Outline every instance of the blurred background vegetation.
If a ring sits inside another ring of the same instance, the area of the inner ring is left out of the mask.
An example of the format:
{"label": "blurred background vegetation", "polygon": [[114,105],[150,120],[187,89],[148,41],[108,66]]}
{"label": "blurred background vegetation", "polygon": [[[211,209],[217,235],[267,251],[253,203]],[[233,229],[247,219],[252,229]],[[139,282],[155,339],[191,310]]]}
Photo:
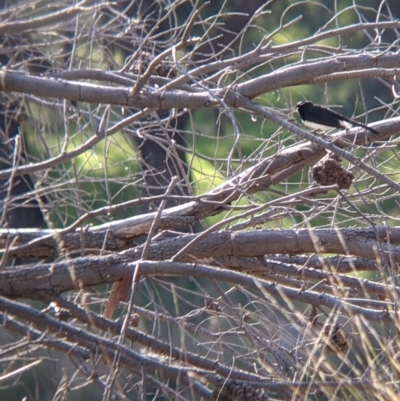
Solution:
{"label": "blurred background vegetation", "polygon": [[[338,28],[362,22],[374,22],[380,2],[373,0],[361,0],[354,4],[350,0],[332,1],[295,2],[285,0],[268,2],[259,16],[249,23],[250,16],[266,2],[262,1],[213,1],[202,11],[206,22],[222,12],[223,17],[209,30],[210,46],[193,56],[191,48],[180,51],[181,67],[206,64],[211,53],[221,52],[221,59],[244,54],[253,49],[268,35],[271,45],[282,45],[314,35],[324,30]],[[178,122],[184,148],[184,161],[188,164],[194,195],[204,193],[261,158],[273,154],[280,148],[299,143],[299,139],[269,122],[253,118],[239,110],[233,110],[240,133],[237,144],[231,119],[215,110],[202,109],[182,112]],[[66,227],[88,210],[133,199],[143,194],[144,183],[140,174],[140,144],[126,132],[116,134],[76,158],[73,163],[68,162],[51,172],[52,180],[51,187],[43,190],[58,203],[50,218],[51,226]],[[293,109],[299,100],[307,99],[316,103],[335,107],[340,113],[370,122],[385,118],[387,113],[385,105],[391,102],[391,90],[378,79],[365,79],[283,88],[261,96],[260,103],[272,108],[290,118],[299,120]],[[80,145],[93,133],[93,126],[88,121],[88,114],[100,115],[106,106],[81,104],[78,109],[82,116],[68,123],[68,127],[49,109],[28,101],[27,107],[32,117],[25,125],[27,147],[32,161],[59,154],[65,145],[64,138],[69,135],[67,151]],[[103,52],[103,38],[89,43],[85,34],[74,40],[73,68],[98,68],[104,70],[119,70],[140,44],[140,36],[135,40],[127,44],[125,39],[120,46],[118,41]],[[223,77],[225,85],[273,72],[283,66],[301,60],[301,54],[265,62],[244,72],[236,71]],[[356,55],[370,40],[365,32],[360,31],[347,37],[326,39],[317,44],[353,50]],[[41,50],[60,63],[59,68],[66,68],[71,59],[61,45],[57,46],[58,36],[48,32],[30,34],[31,42],[42,41],[41,35],[50,35],[55,43]],[[129,15],[133,25],[149,18],[149,30],[157,8],[155,4],[134,2]],[[161,38],[151,43],[154,52],[161,51],[172,35],[169,31],[171,20],[167,19],[156,27],[154,36]],[[310,179],[304,172],[294,175],[288,182],[275,186],[277,191],[292,192],[309,185]],[[184,2],[176,10],[177,26],[184,24],[192,8],[191,2]],[[383,160],[394,160],[385,167],[392,173],[396,172],[397,157],[393,159],[392,149],[380,154]],[[113,220],[133,215],[145,210],[135,207],[115,212]],[[256,195],[263,202],[281,196],[270,191]],[[400,12],[394,1],[388,1],[395,20]],[[387,43],[396,42],[392,30],[382,36]],[[311,224],[317,226],[332,223],[319,216]],[[114,109],[110,117],[112,122],[121,119],[121,111]],[[192,36],[203,35],[204,26],[195,25]],[[211,224],[223,218],[224,214],[206,219]],[[101,16],[95,24],[107,24],[107,16]],[[360,181],[357,185],[370,186],[372,181]],[[390,209],[397,207],[392,199],[386,207]],[[293,224],[284,220],[272,224]],[[35,127],[35,121],[40,121],[42,128]],[[124,10],[125,2],[119,2],[119,7]],[[98,225],[99,217],[91,221]],[[315,51],[314,58],[322,56]],[[369,117],[365,120],[366,108]],[[306,57],[312,57],[311,51]],[[75,207],[78,200],[80,207]]]}

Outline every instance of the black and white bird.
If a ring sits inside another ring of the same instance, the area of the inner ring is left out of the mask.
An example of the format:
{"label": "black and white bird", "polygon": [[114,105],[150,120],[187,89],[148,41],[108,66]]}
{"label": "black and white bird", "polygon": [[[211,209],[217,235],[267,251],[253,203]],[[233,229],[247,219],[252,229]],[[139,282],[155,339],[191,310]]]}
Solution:
{"label": "black and white bird", "polygon": [[345,129],[351,128],[353,126],[358,126],[370,131],[371,132],[378,135],[378,131],[364,124],[355,121],[343,116],[336,112],[324,107],[316,105],[308,101],[302,101],[297,103],[296,107],[304,124],[315,130],[325,130],[334,128]]}

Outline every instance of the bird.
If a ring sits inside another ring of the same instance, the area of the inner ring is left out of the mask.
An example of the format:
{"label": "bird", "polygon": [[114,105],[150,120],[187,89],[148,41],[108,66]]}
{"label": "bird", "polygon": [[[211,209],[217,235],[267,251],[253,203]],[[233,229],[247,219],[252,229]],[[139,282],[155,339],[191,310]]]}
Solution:
{"label": "bird", "polygon": [[380,134],[376,130],[366,125],[350,119],[336,112],[322,106],[316,105],[309,101],[300,101],[296,106],[298,112],[304,124],[316,130],[325,130],[333,128],[341,128],[349,129],[352,125],[361,127],[377,135]]}

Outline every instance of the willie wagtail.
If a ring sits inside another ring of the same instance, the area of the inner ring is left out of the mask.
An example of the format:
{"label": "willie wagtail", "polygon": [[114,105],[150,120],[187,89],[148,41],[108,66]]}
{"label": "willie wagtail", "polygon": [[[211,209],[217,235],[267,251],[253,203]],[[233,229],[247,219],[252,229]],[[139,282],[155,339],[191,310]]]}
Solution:
{"label": "willie wagtail", "polygon": [[326,130],[332,128],[343,128],[348,129],[353,125],[358,126],[370,131],[375,134],[380,134],[375,129],[371,128],[366,125],[347,118],[327,108],[321,106],[315,105],[311,102],[307,101],[302,101],[297,103],[296,107],[304,124],[316,130]]}

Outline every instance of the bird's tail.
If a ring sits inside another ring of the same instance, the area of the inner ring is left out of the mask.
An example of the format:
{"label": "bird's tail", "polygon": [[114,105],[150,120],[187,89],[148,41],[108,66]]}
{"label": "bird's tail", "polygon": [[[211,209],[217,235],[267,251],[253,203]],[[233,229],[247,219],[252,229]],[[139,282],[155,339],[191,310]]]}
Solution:
{"label": "bird's tail", "polygon": [[364,124],[356,122],[352,120],[349,120],[350,123],[354,125],[358,126],[370,131],[371,132],[377,135],[379,134],[379,132],[372,128]]}

